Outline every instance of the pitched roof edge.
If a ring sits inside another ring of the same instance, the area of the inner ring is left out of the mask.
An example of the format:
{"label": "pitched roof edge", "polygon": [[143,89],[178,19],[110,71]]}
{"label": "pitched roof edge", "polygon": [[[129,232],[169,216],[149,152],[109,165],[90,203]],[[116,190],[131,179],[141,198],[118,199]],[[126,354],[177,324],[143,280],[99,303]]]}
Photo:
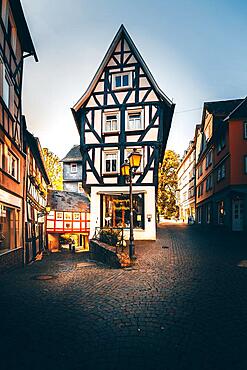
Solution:
{"label": "pitched roof edge", "polygon": [[243,104],[247,102],[247,95],[240,104],[234,109],[233,110],[233,111],[229,113],[229,114],[224,120],[224,122],[229,121],[227,120],[231,119],[231,117],[235,114],[238,109],[240,109]]}
{"label": "pitched roof edge", "polygon": [[147,65],[141,55],[139,51],[135,45],[131,37],[127,31],[123,24],[122,24],[119,29],[109,47],[104,57],[93,78],[86,91],[72,108],[76,112],[77,112],[93,90],[96,85],[99,78],[108,62],[109,59],[117,44],[120,39],[123,33],[126,38],[128,43],[134,50],[139,61],[150,80],[154,87],[157,92],[171,107],[173,103],[165,94],[159,87]]}

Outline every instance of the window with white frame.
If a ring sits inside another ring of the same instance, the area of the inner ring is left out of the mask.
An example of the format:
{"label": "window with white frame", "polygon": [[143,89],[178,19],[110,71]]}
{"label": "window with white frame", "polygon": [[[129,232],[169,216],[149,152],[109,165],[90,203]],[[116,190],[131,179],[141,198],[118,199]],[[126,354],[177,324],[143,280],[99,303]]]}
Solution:
{"label": "window with white frame", "polygon": [[7,161],[7,172],[13,177],[17,180],[19,180],[19,161],[17,157],[15,156],[10,152],[8,152]]}
{"label": "window with white frame", "polygon": [[247,139],[247,122],[244,122],[243,126],[244,128],[244,139]]}
{"label": "window with white frame", "polygon": [[131,74],[129,71],[128,73],[124,73],[118,74],[113,75],[113,88],[117,89],[119,88],[123,88],[130,87],[131,85]]}
{"label": "window with white frame", "polygon": [[142,120],[142,116],[141,112],[128,112],[127,123],[127,130],[139,130],[143,128]]}
{"label": "window with white frame", "polygon": [[112,151],[110,152],[106,152],[104,153],[104,157],[105,161],[104,166],[105,173],[115,173],[117,172],[118,164],[118,152],[116,151]]}
{"label": "window with white frame", "polygon": [[106,114],[105,117],[104,128],[104,132],[111,132],[118,131],[119,129],[119,118],[118,120],[119,115],[117,114]]}
{"label": "window with white frame", "polygon": [[7,76],[5,67],[2,63],[3,82],[3,84],[2,89],[3,87],[2,93],[2,97],[5,103],[8,108],[10,107],[10,84],[8,76]]}
{"label": "window with white frame", "polygon": [[71,173],[77,173],[77,163],[71,163],[70,167]]}

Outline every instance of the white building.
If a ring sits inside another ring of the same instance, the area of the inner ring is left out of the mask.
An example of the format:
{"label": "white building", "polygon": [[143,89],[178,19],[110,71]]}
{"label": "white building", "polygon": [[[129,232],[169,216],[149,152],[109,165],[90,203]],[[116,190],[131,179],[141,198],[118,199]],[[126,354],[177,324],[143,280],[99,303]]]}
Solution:
{"label": "white building", "polygon": [[82,181],[84,189],[91,194],[91,222],[90,237],[94,234],[96,227],[113,227],[124,228],[128,234],[129,222],[129,187],[125,179],[120,172],[120,166],[135,147],[142,155],[142,163],[135,176],[133,189],[134,199],[134,239],[147,239],[154,240],[156,236],[156,194],[158,183],[158,166],[163,157],[175,106],[160,89],[125,28],[121,26],[107,52],[89,87],[72,109],[74,117],[80,136],[80,144],[82,156]]}
{"label": "white building", "polygon": [[195,142],[191,140],[189,147],[185,152],[180,165],[177,171],[178,177],[178,196],[179,216],[180,220],[185,220],[183,221],[188,222],[188,218],[192,216],[195,221],[195,152],[196,154],[195,146]]}

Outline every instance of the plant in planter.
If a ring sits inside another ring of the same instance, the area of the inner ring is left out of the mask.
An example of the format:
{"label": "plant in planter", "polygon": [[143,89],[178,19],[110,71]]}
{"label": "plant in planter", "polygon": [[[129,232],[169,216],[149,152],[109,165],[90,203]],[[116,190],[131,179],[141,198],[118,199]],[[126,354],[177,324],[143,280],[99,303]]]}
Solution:
{"label": "plant in planter", "polygon": [[117,233],[114,230],[108,229],[104,230],[101,230],[99,238],[99,242],[100,241],[109,245],[113,246],[117,246],[117,245],[119,241],[119,237]]}

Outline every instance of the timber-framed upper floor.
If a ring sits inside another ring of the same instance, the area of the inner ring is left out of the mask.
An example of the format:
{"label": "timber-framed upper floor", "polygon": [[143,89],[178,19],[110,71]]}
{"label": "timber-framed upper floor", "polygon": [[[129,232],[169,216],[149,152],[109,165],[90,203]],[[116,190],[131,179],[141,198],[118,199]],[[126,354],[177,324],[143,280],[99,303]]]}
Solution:
{"label": "timber-framed upper floor", "polygon": [[161,91],[146,64],[124,26],[122,25],[117,33],[92,81],[87,90],[72,109],[75,120],[80,136],[80,144],[82,155],[82,179],[85,186],[112,184],[124,185],[125,182],[120,173],[120,166],[128,154],[133,148],[137,148],[142,154],[142,163],[135,181],[138,184],[153,184],[157,187],[158,179],[158,165],[163,156],[169,132],[175,104]]}

